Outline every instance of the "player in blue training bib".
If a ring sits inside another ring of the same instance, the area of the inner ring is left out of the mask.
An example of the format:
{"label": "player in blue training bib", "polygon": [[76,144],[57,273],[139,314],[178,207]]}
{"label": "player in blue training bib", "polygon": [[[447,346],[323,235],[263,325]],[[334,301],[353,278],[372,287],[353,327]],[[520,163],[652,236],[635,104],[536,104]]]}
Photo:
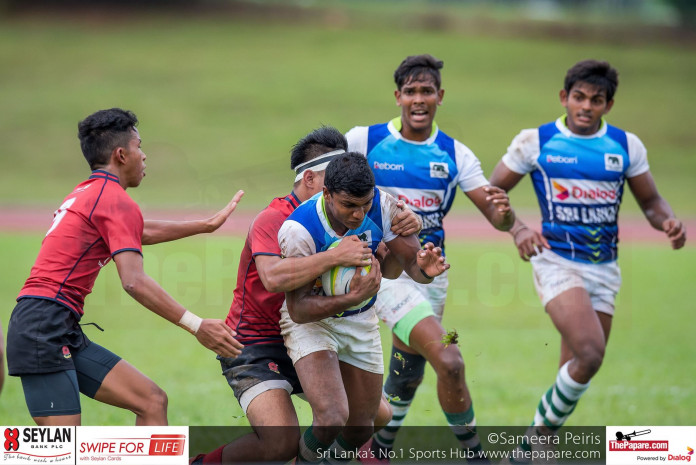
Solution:
{"label": "player in blue training bib", "polygon": [[[614,303],[621,281],[617,260],[618,227],[617,219],[626,181],[651,225],[665,232],[674,250],[684,246],[686,232],[669,205],[658,193],[649,169],[645,147],[635,135],[607,124],[603,118],[614,105],[613,97],[618,83],[618,73],[606,62],[587,60],[576,63],[567,73],[559,98],[567,113],[555,121],[533,129],[525,129],[517,135],[491,176],[491,183],[509,191],[526,175],[530,174],[542,215],[542,234],[529,228],[518,219],[510,231],[521,257],[532,261],[536,288],[546,310],[562,337],[561,365],[555,384],[542,396],[529,435],[552,435],[563,425],[602,363],[614,311]],[[517,454],[531,450],[529,444],[523,444]]]}
{"label": "player in blue training bib", "polygon": [[319,462],[326,458],[327,447],[333,456],[354,456],[360,446],[370,438],[381,397],[383,358],[377,317],[373,308],[374,298],[360,308],[349,310],[377,293],[382,275],[396,277],[403,271],[425,285],[449,269],[439,248],[429,242],[422,250],[415,234],[410,236],[397,236],[390,230],[393,219],[399,210],[393,197],[375,188],[374,178],[363,155],[354,151],[335,156],[325,169],[323,191],[300,205],[288,218],[278,232],[278,241],[283,257],[308,257],[326,250],[338,239],[354,236],[367,243],[374,254],[382,241],[388,249],[382,265],[368,253],[370,272],[363,277],[358,273],[352,278],[349,292],[343,295],[328,296],[324,294],[320,281],[309,283],[291,292],[286,292],[286,303],[281,310],[281,330],[285,344],[313,413],[313,423],[300,440],[298,457],[301,462]]}
{"label": "player in blue training bib", "polygon": [[[420,237],[421,242],[431,242],[445,249],[443,219],[450,209],[458,188],[476,205],[493,226],[501,230],[508,230],[515,219],[504,190],[490,186],[482,171],[479,161],[469,148],[441,131],[434,121],[436,111],[442,100],[445,91],[440,87],[442,62],[429,55],[419,55],[406,58],[395,71],[396,99],[402,114],[388,123],[353,128],[346,134],[350,149],[364,153],[374,174],[377,186],[405,203],[424,220]],[[369,448],[375,457],[388,457],[398,430],[403,422],[423,376],[426,359],[436,371],[440,404],[448,422],[463,448],[475,453],[482,451],[476,430],[473,405],[464,376],[464,362],[456,344],[431,344],[441,340],[446,332],[441,325],[448,285],[447,275],[443,274],[428,286],[421,286],[404,274],[395,281],[383,280],[376,304],[378,316],[393,332],[393,345],[390,368],[384,389],[394,412],[393,418],[386,428],[376,434]]]}

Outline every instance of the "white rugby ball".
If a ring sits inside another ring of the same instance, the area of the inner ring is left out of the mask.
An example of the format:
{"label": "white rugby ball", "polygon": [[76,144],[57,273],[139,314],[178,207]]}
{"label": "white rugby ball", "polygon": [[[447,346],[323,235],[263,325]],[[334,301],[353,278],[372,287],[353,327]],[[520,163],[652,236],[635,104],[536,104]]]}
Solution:
{"label": "white rugby ball", "polygon": [[[350,283],[356,271],[356,267],[345,267],[339,265],[322,274],[321,279],[323,291],[327,296],[342,295],[347,294],[350,290]],[[357,305],[350,307],[345,311],[360,309],[370,301],[372,296]],[[366,275],[369,273],[371,266],[361,267],[361,275]],[[340,241],[335,241],[328,249],[337,246]]]}

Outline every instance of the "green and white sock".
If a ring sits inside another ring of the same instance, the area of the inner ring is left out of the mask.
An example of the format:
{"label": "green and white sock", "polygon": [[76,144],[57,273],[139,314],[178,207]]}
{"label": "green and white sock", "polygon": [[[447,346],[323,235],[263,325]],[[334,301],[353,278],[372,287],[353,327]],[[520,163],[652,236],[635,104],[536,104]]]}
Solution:
{"label": "green and white sock", "polygon": [[320,452],[328,450],[329,445],[322,443],[313,433],[313,426],[309,426],[301,438],[299,444],[298,463],[319,463],[324,459],[324,455]]}
{"label": "green and white sock", "polygon": [[325,458],[325,462],[329,464],[342,464],[347,463],[357,457],[358,447],[352,445],[347,442],[341,433],[329,448],[330,453]]}
{"label": "green and white sock", "polygon": [[534,425],[539,426],[546,426],[554,430],[561,427],[575,408],[580,398],[589,387],[590,382],[583,384],[576,381],[571,378],[568,371],[569,361],[561,367],[557,376],[556,383],[542,397],[535,416]]}
{"label": "green and white sock", "polygon": [[383,428],[374,435],[373,450],[375,445],[376,445],[383,449],[392,450],[396,436],[410,408],[412,399],[406,400],[395,400],[392,396],[386,395],[388,401],[392,409],[392,420]]}
{"label": "green and white sock", "polygon": [[467,411],[460,413],[452,413],[444,412],[445,416],[450,427],[459,441],[463,449],[472,451],[478,453],[482,452],[482,446],[477,431],[473,404]]}

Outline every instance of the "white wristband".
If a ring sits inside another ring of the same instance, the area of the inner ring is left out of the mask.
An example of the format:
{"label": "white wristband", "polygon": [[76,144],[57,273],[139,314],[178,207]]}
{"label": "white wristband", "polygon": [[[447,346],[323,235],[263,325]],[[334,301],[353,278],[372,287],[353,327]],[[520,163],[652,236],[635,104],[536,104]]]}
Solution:
{"label": "white wristband", "polygon": [[178,324],[190,330],[195,334],[197,333],[202,323],[203,319],[189,311],[187,309],[180,319]]}

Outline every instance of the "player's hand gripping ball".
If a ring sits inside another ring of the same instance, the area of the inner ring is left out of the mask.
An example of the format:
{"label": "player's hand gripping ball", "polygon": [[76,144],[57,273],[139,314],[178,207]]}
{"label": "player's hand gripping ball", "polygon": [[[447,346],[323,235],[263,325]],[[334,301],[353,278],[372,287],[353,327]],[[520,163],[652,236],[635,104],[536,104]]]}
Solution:
{"label": "player's hand gripping ball", "polygon": [[[321,279],[322,285],[325,295],[330,296],[346,294],[350,292],[350,283],[356,271],[356,267],[345,267],[339,265],[322,274]],[[371,297],[356,305],[345,310],[354,310],[362,308],[373,298]],[[361,267],[361,275],[366,275],[370,272],[371,266]],[[329,249],[335,247],[339,244],[340,240],[330,244]]]}

